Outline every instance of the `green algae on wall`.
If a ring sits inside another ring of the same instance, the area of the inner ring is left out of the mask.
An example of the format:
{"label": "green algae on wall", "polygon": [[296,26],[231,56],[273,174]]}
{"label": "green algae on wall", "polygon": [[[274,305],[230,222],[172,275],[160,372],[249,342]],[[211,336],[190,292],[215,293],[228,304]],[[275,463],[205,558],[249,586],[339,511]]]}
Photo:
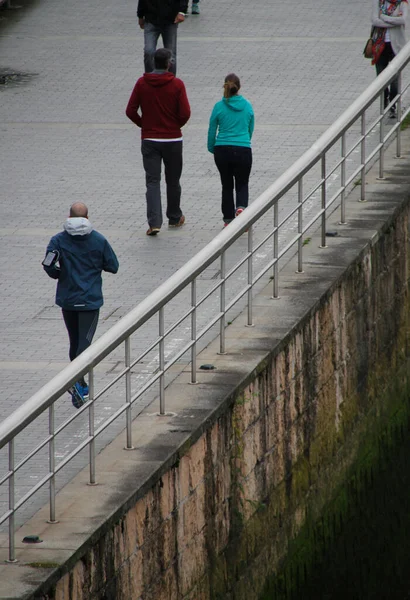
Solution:
{"label": "green algae on wall", "polygon": [[408,365],[403,368],[404,380],[399,377],[395,389],[390,389],[377,401],[378,408],[370,415],[367,434],[360,442],[356,461],[349,470],[345,483],[339,487],[334,498],[324,509],[318,522],[308,515],[306,522],[299,534],[290,544],[288,554],[279,571],[269,576],[260,600],[315,600],[328,598],[334,600],[359,600],[385,598],[400,600],[409,597],[410,579],[409,563],[410,553],[410,416],[410,385],[407,377]]}

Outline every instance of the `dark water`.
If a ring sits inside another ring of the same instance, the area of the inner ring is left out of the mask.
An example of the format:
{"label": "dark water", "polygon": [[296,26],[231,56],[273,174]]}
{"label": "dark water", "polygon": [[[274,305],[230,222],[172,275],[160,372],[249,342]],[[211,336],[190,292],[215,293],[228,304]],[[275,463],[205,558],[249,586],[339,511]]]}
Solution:
{"label": "dark water", "polygon": [[[295,562],[291,570],[268,582],[261,600],[383,600],[397,600],[410,599],[410,428],[408,423],[393,434],[387,445],[383,439],[379,442],[377,467],[367,471],[365,485],[348,484],[348,507],[343,517],[333,516],[334,541],[323,548],[310,568]],[[318,538],[323,527],[315,531]]]}

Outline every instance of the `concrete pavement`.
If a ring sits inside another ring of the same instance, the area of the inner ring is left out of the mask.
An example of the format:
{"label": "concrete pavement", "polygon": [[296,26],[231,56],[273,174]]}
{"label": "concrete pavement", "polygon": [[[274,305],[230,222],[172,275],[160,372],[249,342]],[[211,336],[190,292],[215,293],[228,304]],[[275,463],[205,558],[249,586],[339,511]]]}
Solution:
{"label": "concrete pavement", "polygon": [[[185,162],[183,178],[183,208],[188,222],[182,230],[161,232],[157,239],[146,238],[145,189],[139,146],[139,132],[125,117],[124,110],[135,81],[142,73],[142,32],[136,27],[136,1],[93,0],[64,3],[54,0],[21,1],[20,8],[0,10],[0,72],[9,76],[0,88],[0,136],[1,158],[0,214],[0,366],[1,418],[7,416],[67,364],[67,335],[58,309],[53,305],[55,285],[43,272],[40,264],[49,238],[60,229],[71,203],[79,199],[88,203],[92,224],[109,239],[120,259],[119,275],[104,277],[105,302],[97,334],[98,337],[214,237],[221,230],[220,182],[212,157],[206,150],[207,125],[212,105],[221,97],[223,77],[232,70],[242,78],[242,92],[255,108],[254,161],[250,188],[253,199],[300,156],[373,79],[374,71],[360,53],[369,32],[370,3],[330,0],[324,5],[317,0],[299,5],[297,15],[291,12],[289,3],[239,0],[203,0],[199,17],[190,16],[178,31],[178,76],[185,80],[193,114],[185,130]],[[31,448],[39,433],[35,427],[18,443],[17,456]],[[34,482],[42,476],[40,461],[34,463],[25,477]],[[59,401],[61,419],[73,412],[68,398]],[[0,513],[6,508],[7,492],[0,489]],[[115,407],[115,401],[101,408],[101,419]],[[109,372],[116,368],[115,357],[101,368]],[[62,457],[70,438],[70,431],[60,451]],[[0,455],[0,465],[6,465],[4,449]],[[27,482],[21,481],[18,488],[24,493]],[[79,468],[73,463],[72,474]]]}

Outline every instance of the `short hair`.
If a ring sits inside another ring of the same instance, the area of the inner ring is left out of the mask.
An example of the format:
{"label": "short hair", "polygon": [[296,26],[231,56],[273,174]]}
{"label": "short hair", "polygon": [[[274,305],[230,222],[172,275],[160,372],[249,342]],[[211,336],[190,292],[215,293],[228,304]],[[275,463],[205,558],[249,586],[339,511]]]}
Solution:
{"label": "short hair", "polygon": [[162,70],[167,69],[170,63],[172,58],[172,51],[166,48],[161,48],[156,50],[154,54],[154,63],[155,69]]}
{"label": "short hair", "polygon": [[76,202],[70,207],[70,211],[69,215],[71,218],[74,217],[80,217],[87,218],[88,216],[88,209],[86,205],[84,203],[80,202]]}
{"label": "short hair", "polygon": [[224,86],[224,97],[229,98],[236,94],[239,90],[241,86],[240,85],[240,80],[238,76],[234,73],[230,73],[225,77]]}

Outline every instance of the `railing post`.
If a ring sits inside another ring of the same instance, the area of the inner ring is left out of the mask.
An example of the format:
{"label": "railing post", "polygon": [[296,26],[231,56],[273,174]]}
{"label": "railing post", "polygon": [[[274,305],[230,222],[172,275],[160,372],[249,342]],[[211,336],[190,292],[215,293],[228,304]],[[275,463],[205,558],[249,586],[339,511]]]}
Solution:
{"label": "railing post", "polygon": [[165,331],[164,312],[164,307],[159,308],[159,335],[160,339],[159,344],[159,362],[160,376],[159,380],[160,394],[160,414],[163,415],[165,414],[165,377],[164,373],[165,363],[165,344],[164,335]]}
{"label": "railing post", "polygon": [[248,258],[247,262],[248,264],[248,284],[250,287],[247,294],[248,297],[247,324],[249,327],[253,326],[253,304],[252,293],[253,271],[253,227],[251,226],[248,231]]}
{"label": "railing post", "polygon": [[8,443],[8,453],[9,471],[11,474],[9,480],[9,509],[11,512],[9,519],[9,557],[8,561],[13,563],[17,561],[15,557],[15,514],[14,510],[15,502],[14,457],[14,438]]}
{"label": "railing post", "polygon": [[56,519],[55,500],[55,404],[53,403],[49,408],[49,434],[51,438],[48,445],[49,453],[49,470],[52,475],[50,480],[49,489],[49,494],[50,514],[48,522],[51,524],[57,523]]}
{"label": "railing post", "polygon": [[95,463],[95,423],[94,400],[94,394],[95,396],[94,387],[94,369],[91,367],[88,374],[89,378],[89,401],[90,399],[88,415],[89,413],[89,435],[91,439],[89,446],[90,473],[89,478],[89,485],[96,485],[96,479],[95,472],[96,474]]}
{"label": "railing post", "polygon": [[302,235],[303,229],[303,178],[301,177],[298,181],[298,232],[299,236],[298,243],[298,268],[297,273],[303,273],[303,239]]}
{"label": "railing post", "polygon": [[275,260],[273,268],[273,298],[279,298],[278,291],[279,265],[278,260],[279,236],[279,215],[278,202],[275,202],[274,207],[273,213],[274,219],[274,225],[273,248],[274,260]]}
{"label": "railing post", "polygon": [[132,441],[132,416],[131,393],[131,358],[130,341],[130,337],[127,337],[124,342],[125,346],[125,363],[126,371],[125,378],[126,400],[127,407],[126,410],[126,450],[133,450]]}
{"label": "railing post", "polygon": [[321,227],[321,243],[320,248],[326,248],[326,187],[326,156],[327,155],[323,154],[321,160],[321,177],[322,181],[321,188],[321,206],[322,210]]}
{"label": "railing post", "polygon": [[197,369],[196,360],[196,303],[196,278],[191,283],[191,308],[193,309],[191,315],[191,340],[193,344],[191,348],[191,383],[193,384],[197,383],[196,374]]}
{"label": "railing post", "polygon": [[366,199],[365,195],[366,173],[366,115],[364,111],[361,116],[361,134],[362,138],[361,143],[361,197],[360,199],[363,203]]}
{"label": "railing post", "polygon": [[225,256],[225,251],[221,255],[220,263],[221,281],[222,281],[220,291],[220,310],[221,314],[220,325],[220,347],[219,354],[225,354],[225,284],[226,271]]}
{"label": "railing post", "polygon": [[342,160],[341,167],[341,189],[342,187],[341,196],[341,219],[340,224],[346,224],[345,205],[345,198],[346,176],[346,135],[344,131],[341,138],[341,156]]}
{"label": "railing post", "polygon": [[[379,179],[384,179],[384,137],[385,119],[383,115],[382,117],[380,123],[379,137],[379,141],[381,145],[380,149],[379,162]],[[384,91],[382,91],[380,98],[380,113],[382,116],[384,113]]]}
{"label": "railing post", "polygon": [[399,97],[397,103],[397,118],[399,126],[397,130],[396,149],[396,154],[397,158],[401,157],[401,127],[402,105],[402,71],[400,71],[398,75],[398,93]]}

